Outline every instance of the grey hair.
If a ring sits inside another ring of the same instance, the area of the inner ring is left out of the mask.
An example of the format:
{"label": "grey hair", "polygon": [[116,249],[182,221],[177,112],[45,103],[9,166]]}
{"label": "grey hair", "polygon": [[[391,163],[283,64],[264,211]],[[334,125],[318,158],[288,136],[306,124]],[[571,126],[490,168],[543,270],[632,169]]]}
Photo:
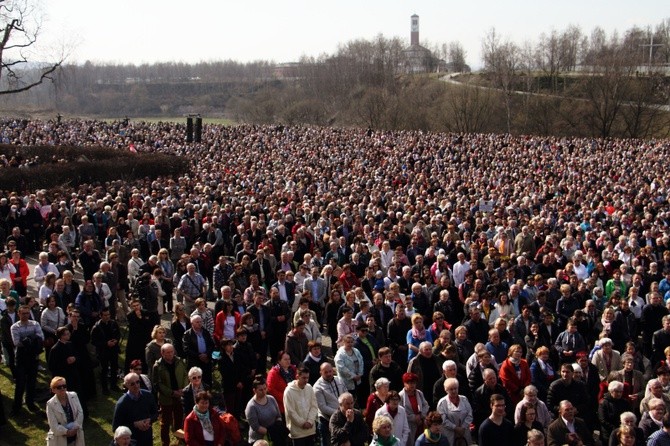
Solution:
{"label": "grey hair", "polygon": [[130,428],[129,428],[125,426],[118,426],[114,432],[114,440],[124,436],[132,436],[132,432],[131,432]]}
{"label": "grey hair", "polygon": [[610,392],[610,393],[615,390],[622,391],[624,387],[623,383],[619,381],[613,380],[615,381],[611,381],[608,385],[608,392]]}
{"label": "grey hair", "polygon": [[375,389],[379,389],[381,386],[386,385],[390,385],[390,381],[386,378],[382,377],[378,379],[377,379],[375,383],[374,382]]}

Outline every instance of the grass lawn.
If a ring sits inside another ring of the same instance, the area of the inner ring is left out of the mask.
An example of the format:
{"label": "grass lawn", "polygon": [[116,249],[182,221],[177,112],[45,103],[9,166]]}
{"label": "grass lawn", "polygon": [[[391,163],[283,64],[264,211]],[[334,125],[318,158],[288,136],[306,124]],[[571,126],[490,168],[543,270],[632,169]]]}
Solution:
{"label": "grass lawn", "polygon": [[[8,424],[0,428],[0,445],[44,445],[46,441],[46,435],[49,429],[45,415],[34,414],[27,410],[24,405],[22,412],[17,418],[8,418]],[[109,444],[112,439],[111,423],[116,400],[121,394],[117,392],[108,396],[102,395],[99,388],[97,397],[89,401],[89,419],[84,422],[85,441],[87,445],[98,445],[105,446]],[[6,415],[8,416],[12,405],[14,390],[14,384],[9,367],[2,365],[0,369],[0,388],[2,392],[2,401]],[[43,371],[38,373],[36,404],[44,410],[46,401],[52,396],[49,391],[50,373]],[[45,365],[43,353],[41,363]],[[154,425],[154,433],[158,424]]]}
{"label": "grass lawn", "polygon": [[[85,445],[108,446],[112,439],[113,434],[111,426],[115,405],[121,393],[112,391],[109,396],[103,395],[99,384],[99,366],[96,370],[97,396],[89,401],[89,417],[84,423]],[[45,414],[34,414],[27,410],[24,405],[21,414],[16,418],[8,418],[8,424],[0,428],[0,446],[17,446],[21,445],[32,446],[42,446],[46,444],[46,435],[49,429]],[[0,387],[5,414],[9,416],[13,400],[14,384],[9,367],[0,364]],[[49,390],[51,375],[48,371],[40,371],[38,377],[36,404],[45,411],[46,402],[52,395]],[[160,427],[158,422],[153,424],[154,445],[160,446]],[[127,329],[122,325],[122,352],[124,352],[127,333]],[[217,369],[214,374],[214,380],[220,382],[220,376]],[[122,368],[125,358],[122,354],[119,360],[119,364]],[[41,364],[45,367],[44,353],[41,353]],[[168,320],[164,315],[163,324]],[[118,386],[121,387],[121,379]]]}

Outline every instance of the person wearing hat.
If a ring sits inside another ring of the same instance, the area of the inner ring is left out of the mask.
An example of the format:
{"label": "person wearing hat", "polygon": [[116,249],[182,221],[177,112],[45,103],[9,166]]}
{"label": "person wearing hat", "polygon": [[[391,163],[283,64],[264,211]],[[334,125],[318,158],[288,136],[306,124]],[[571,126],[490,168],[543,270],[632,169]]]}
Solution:
{"label": "person wearing hat", "polygon": [[416,374],[408,372],[403,374],[402,379],[404,388],[399,394],[402,406],[404,407],[407,414],[408,423],[410,431],[409,440],[414,441],[421,433],[424,426],[424,421],[430,408],[429,404],[421,390],[417,389],[417,385],[419,378]]}

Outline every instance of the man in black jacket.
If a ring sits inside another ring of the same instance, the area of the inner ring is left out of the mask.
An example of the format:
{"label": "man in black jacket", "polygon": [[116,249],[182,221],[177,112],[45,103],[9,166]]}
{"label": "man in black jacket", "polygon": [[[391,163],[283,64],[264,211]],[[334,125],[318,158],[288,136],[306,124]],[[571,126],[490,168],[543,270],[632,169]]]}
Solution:
{"label": "man in black jacket", "polygon": [[119,347],[121,336],[120,330],[117,322],[111,318],[110,308],[101,309],[100,315],[101,319],[96,322],[91,331],[91,344],[95,346],[97,355],[101,366],[100,377],[103,394],[109,395],[109,389],[120,391],[116,383],[118,368]]}
{"label": "man in black jacket", "polygon": [[368,440],[369,432],[361,411],[354,409],[354,399],[352,394],[348,393],[343,393],[338,397],[339,409],[331,415],[329,426],[332,446],[339,446],[347,444],[351,446],[363,446]]}
{"label": "man in black jacket", "polygon": [[204,329],[203,325],[202,316],[195,315],[190,317],[191,323],[191,328],[184,333],[183,342],[184,353],[187,361],[188,368],[199,367],[203,370],[203,382],[212,387],[212,360],[211,356],[214,349],[214,342],[208,330]]}

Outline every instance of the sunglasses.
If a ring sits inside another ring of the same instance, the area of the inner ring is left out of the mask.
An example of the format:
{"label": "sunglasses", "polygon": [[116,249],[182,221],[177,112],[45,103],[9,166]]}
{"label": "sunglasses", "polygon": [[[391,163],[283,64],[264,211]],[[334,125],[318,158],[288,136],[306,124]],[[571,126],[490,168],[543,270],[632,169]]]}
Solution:
{"label": "sunglasses", "polygon": [[65,384],[61,385],[60,385],[53,387],[57,390],[62,390],[67,389],[67,385]]}

